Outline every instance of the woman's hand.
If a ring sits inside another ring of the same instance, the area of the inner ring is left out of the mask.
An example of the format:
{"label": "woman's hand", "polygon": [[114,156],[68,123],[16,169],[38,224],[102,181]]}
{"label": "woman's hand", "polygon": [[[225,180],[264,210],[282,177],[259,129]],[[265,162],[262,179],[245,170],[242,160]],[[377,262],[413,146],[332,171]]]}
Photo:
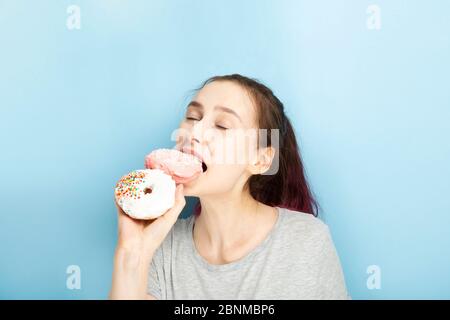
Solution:
{"label": "woman's hand", "polygon": [[118,249],[137,250],[141,250],[152,253],[159,247],[176,221],[178,217],[185,205],[185,200],[183,192],[183,185],[179,184],[176,188],[175,203],[173,207],[157,218],[150,220],[136,220],[125,214],[118,204],[116,203],[118,214],[118,242],[117,247]]}
{"label": "woman's hand", "polygon": [[183,192],[183,185],[181,184],[176,187],[175,203],[173,207],[157,218],[152,220],[136,220],[126,215],[120,207],[116,204],[118,212],[118,242],[114,258],[114,264],[111,289],[109,296],[110,299],[147,299],[147,294],[148,270],[154,254],[156,250],[161,244],[174,224],[185,205],[185,200]]}

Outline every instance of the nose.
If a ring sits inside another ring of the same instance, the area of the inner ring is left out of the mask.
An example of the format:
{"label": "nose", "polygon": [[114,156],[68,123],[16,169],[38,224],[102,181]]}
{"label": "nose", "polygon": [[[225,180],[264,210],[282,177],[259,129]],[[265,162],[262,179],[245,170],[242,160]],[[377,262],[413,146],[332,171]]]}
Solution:
{"label": "nose", "polygon": [[192,127],[178,128],[172,135],[172,139],[174,139],[176,143],[176,148],[180,148],[184,146],[190,146],[191,148],[195,145],[200,145],[203,141],[202,137],[203,133],[201,126],[202,126],[198,120]]}
{"label": "nose", "polygon": [[190,137],[190,141],[191,145],[199,144],[201,145],[203,140],[202,138],[203,136],[202,123],[203,122],[199,121],[193,125]]}
{"label": "nose", "polygon": [[191,145],[200,144],[200,142],[197,138],[193,137],[191,139]]}

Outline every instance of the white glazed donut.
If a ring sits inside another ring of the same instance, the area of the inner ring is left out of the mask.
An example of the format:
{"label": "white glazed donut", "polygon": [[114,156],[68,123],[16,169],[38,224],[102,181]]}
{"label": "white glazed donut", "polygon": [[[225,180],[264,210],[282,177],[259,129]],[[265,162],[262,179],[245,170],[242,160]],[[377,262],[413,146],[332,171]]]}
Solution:
{"label": "white glazed donut", "polygon": [[146,169],[144,170],[135,170],[122,177],[117,183],[115,189],[115,196],[117,204],[121,207],[126,214],[136,219],[153,219],[158,217],[165,213],[168,209],[172,208],[175,202],[176,183],[171,176],[158,169]]}

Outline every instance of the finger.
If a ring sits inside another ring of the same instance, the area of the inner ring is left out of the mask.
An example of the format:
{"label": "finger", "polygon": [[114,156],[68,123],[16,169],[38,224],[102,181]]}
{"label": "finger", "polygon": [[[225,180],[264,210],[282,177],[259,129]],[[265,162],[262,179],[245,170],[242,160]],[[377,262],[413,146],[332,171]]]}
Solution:
{"label": "finger", "polygon": [[185,202],[184,191],[184,186],[183,184],[179,184],[176,188],[175,199],[175,204],[178,205],[184,206]]}
{"label": "finger", "polygon": [[175,221],[178,217],[184,207],[186,203],[183,190],[184,190],[183,184],[179,184],[176,188],[175,198],[175,202],[173,207],[166,212],[163,216],[172,221]]}

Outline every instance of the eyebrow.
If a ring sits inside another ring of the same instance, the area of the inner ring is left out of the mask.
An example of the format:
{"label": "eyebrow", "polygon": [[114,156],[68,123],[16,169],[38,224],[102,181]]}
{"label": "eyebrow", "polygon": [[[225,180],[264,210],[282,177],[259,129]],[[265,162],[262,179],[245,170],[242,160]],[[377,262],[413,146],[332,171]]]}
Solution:
{"label": "eyebrow", "polygon": [[[218,105],[214,107],[214,110],[219,110],[233,115],[239,119],[242,123],[242,119],[233,109],[223,106]],[[195,107],[199,108],[204,109],[204,107],[200,102],[193,100],[188,104],[187,108],[191,107]]]}

